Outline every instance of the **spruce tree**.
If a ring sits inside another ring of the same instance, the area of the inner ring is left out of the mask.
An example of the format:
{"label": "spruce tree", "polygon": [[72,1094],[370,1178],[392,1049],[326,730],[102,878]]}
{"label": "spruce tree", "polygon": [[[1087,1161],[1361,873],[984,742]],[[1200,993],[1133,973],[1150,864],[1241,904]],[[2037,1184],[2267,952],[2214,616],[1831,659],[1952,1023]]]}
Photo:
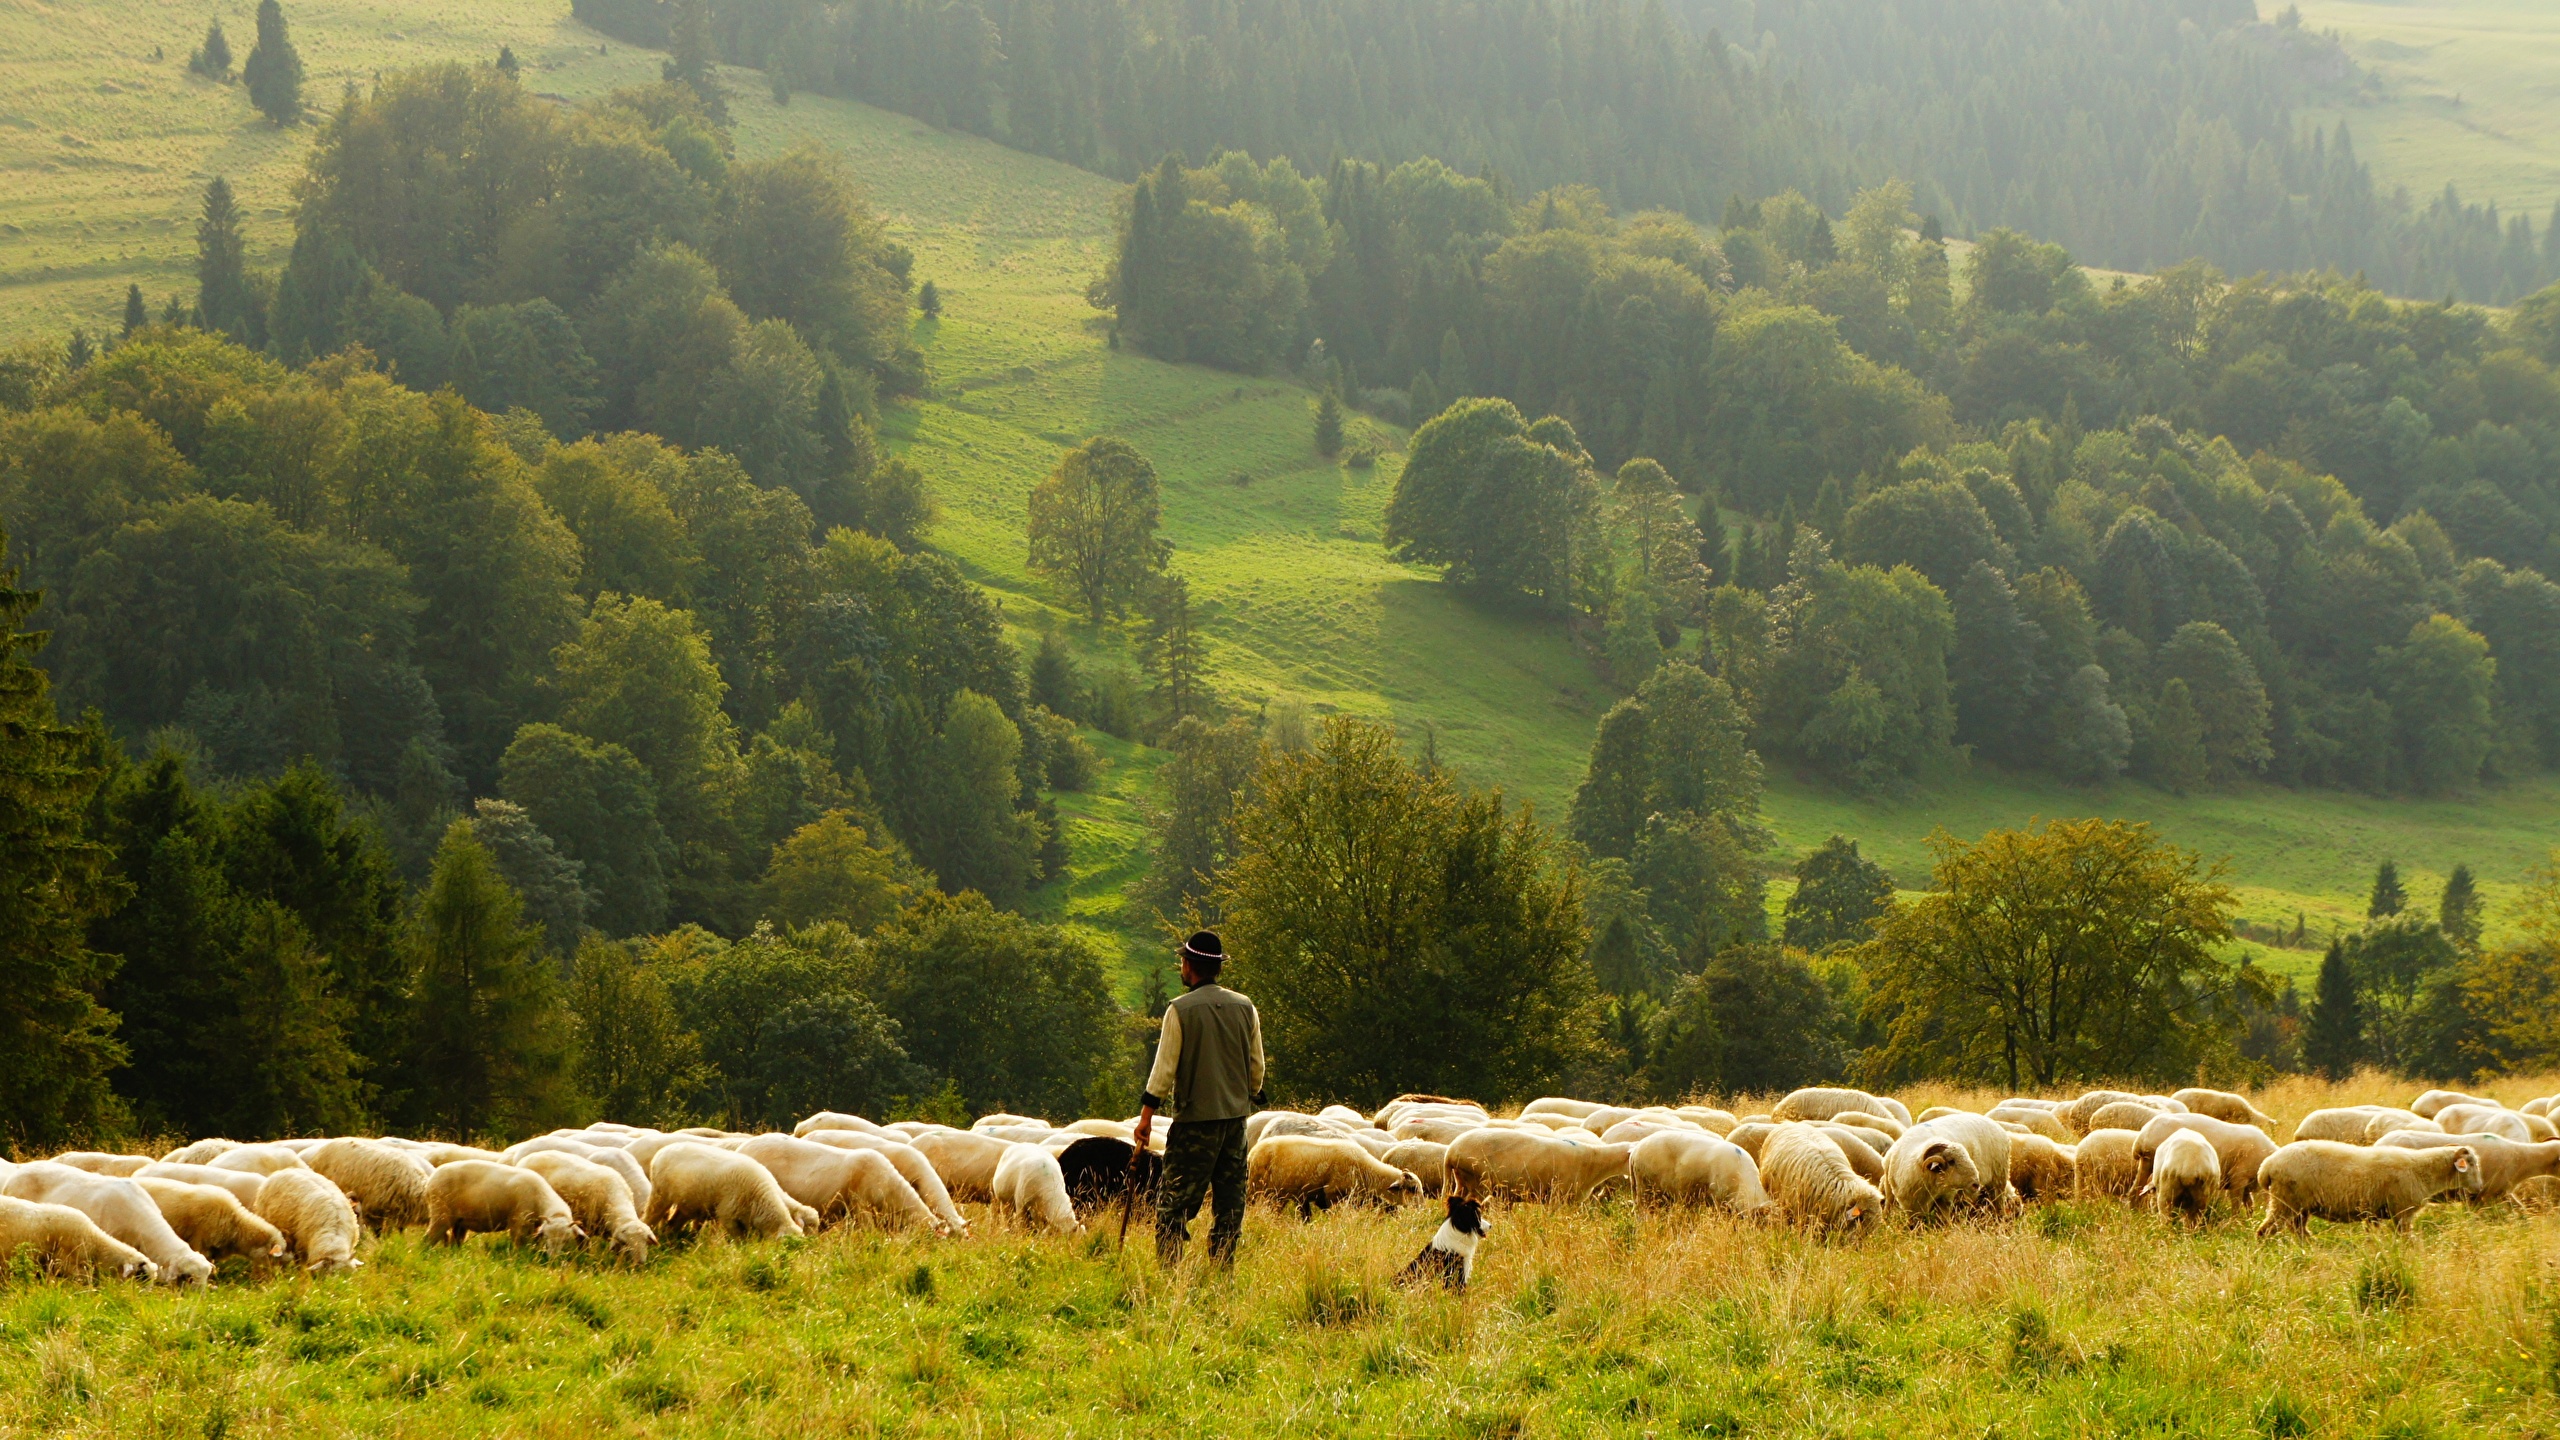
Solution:
{"label": "spruce tree", "polygon": [[189,67],[192,73],[219,80],[227,80],[232,64],[231,51],[218,17],[210,23],[203,44],[190,56]]}
{"label": "spruce tree", "polygon": [[304,76],[303,63],[288,34],[288,26],[277,0],[261,0],[256,19],[257,40],[241,71],[254,106],[278,127],[298,121],[302,110],[301,88]]}
{"label": "spruce tree", "polygon": [[937,285],[931,280],[923,282],[918,295],[918,307],[921,314],[929,319],[939,319],[942,312],[942,299]]}
{"label": "spruce tree", "polygon": [[2477,949],[2483,936],[2484,904],[2468,864],[2457,864],[2447,878],[2439,902],[2439,924],[2446,934],[2466,948]]}
{"label": "spruce tree", "polygon": [[1440,343],[1437,376],[1442,404],[1447,405],[1471,396],[1474,392],[1474,384],[1463,347],[1456,330],[1452,327],[1445,330]]}
{"label": "spruce tree", "polygon": [[31,658],[45,637],[20,628],[41,599],[39,592],[15,588],[16,571],[0,569],[0,1142],[43,1153],[76,1132],[98,1128],[113,1119],[117,1107],[105,1077],[125,1059],[125,1047],[114,1037],[117,1019],[94,998],[115,969],[115,958],[89,949],[87,928],[119,898],[106,850],[87,836],[87,813],[105,775],[96,738],[58,722],[46,674]]}
{"label": "spruce tree", "polygon": [[205,329],[219,331],[237,340],[245,340],[249,329],[251,297],[245,266],[245,248],[239,211],[227,179],[217,174],[206,187],[197,233],[198,253],[196,267],[199,291],[196,307],[197,322]]}
{"label": "spruce tree", "polygon": [[1314,420],[1314,440],[1317,453],[1328,458],[1338,455],[1342,448],[1344,427],[1341,404],[1335,392],[1328,388],[1320,397]]}
{"label": "spruce tree", "polygon": [[1417,428],[1426,423],[1440,412],[1441,406],[1438,390],[1428,370],[1417,370],[1408,390],[1409,422]]}
{"label": "spruce tree", "polygon": [[2368,903],[2368,919],[2379,919],[2398,914],[2406,907],[2406,897],[2394,860],[2385,859],[2378,868]]}
{"label": "spruce tree", "polygon": [[2303,1041],[2304,1061],[2314,1072],[2334,1081],[2350,1075],[2363,1054],[2361,1005],[2352,971],[2341,944],[2333,939],[2317,973],[2315,993]]}
{"label": "spruce tree", "polygon": [[1712,484],[1701,493],[1696,521],[1700,537],[1699,546],[1700,561],[1711,571],[1706,581],[1710,585],[1735,584],[1734,567],[1727,532],[1722,521],[1720,495]]}
{"label": "spruce tree", "polygon": [[502,74],[511,80],[520,78],[521,65],[509,46],[503,44],[495,63],[495,68]]}
{"label": "spruce tree", "polygon": [[95,356],[95,346],[83,328],[75,328],[70,335],[66,350],[66,365],[69,371],[76,372],[86,368]]}
{"label": "spruce tree", "polygon": [[148,309],[138,283],[130,284],[125,302],[122,333],[128,336],[149,323]]}
{"label": "spruce tree", "polygon": [[495,858],[476,836],[472,821],[458,819],[446,831],[412,921],[414,1021],[410,1079],[414,1120],[457,1136],[524,1132],[554,1123],[563,1106],[567,1056],[565,1020],[537,929],[524,923],[524,900],[501,876]]}
{"label": "spruce tree", "polygon": [[723,93],[716,76],[708,10],[704,0],[675,0],[668,17],[671,57],[661,69],[664,80],[685,85],[699,97],[716,122],[726,125],[728,119]]}

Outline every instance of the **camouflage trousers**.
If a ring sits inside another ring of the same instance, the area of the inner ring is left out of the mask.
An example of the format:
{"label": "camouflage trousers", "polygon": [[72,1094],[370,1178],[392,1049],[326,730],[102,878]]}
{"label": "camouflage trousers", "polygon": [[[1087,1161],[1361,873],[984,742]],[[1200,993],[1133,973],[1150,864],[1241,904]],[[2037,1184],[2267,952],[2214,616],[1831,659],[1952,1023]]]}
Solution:
{"label": "camouflage trousers", "polygon": [[1160,1261],[1169,1268],[1179,1263],[1188,1242],[1190,1222],[1207,1196],[1213,1208],[1208,1253],[1219,1263],[1232,1265],[1246,1209],[1247,1161],[1243,1118],[1225,1120],[1172,1123],[1166,1138],[1164,1165],[1155,1224]]}

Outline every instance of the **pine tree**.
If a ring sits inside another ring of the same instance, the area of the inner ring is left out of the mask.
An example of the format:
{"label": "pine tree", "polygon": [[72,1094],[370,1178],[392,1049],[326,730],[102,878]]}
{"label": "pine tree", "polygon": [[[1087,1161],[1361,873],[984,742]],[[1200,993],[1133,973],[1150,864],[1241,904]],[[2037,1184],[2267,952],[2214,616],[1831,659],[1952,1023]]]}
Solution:
{"label": "pine tree", "polygon": [[207,184],[197,234],[198,254],[196,268],[199,290],[195,317],[204,329],[220,331],[237,340],[245,340],[249,329],[251,297],[245,266],[245,250],[239,211],[227,179],[218,175]]}
{"label": "pine tree", "polygon": [[128,336],[149,323],[148,309],[139,284],[130,284],[125,302],[122,333]]}
{"label": "pine tree", "polygon": [[254,106],[273,123],[281,127],[298,121],[302,110],[301,88],[304,76],[303,62],[289,37],[287,23],[277,0],[261,0],[256,19],[257,40],[241,71]]}
{"label": "pine tree", "polygon": [[75,1131],[95,1128],[112,1119],[117,1107],[105,1078],[126,1056],[114,1033],[118,1020],[94,998],[114,971],[115,958],[88,949],[88,927],[119,898],[105,848],[87,837],[87,815],[105,775],[97,738],[58,722],[46,674],[31,658],[44,639],[19,628],[41,599],[39,592],[15,588],[16,571],[0,569],[0,877],[0,1070],[0,1140],[43,1154]]}
{"label": "pine tree", "polygon": [[2356,984],[2342,945],[2333,939],[2317,973],[2315,994],[2303,1040],[2304,1061],[2314,1072],[2334,1081],[2349,1076],[2363,1055],[2362,1016]]}
{"label": "pine tree", "polygon": [[663,79],[692,88],[718,123],[728,123],[723,94],[715,73],[708,7],[703,0],[675,0],[668,17],[671,57],[662,68]]}
{"label": "pine tree", "polygon": [[458,1136],[522,1132],[555,1123],[566,1072],[566,1030],[550,967],[540,952],[540,932],[524,923],[522,897],[501,878],[492,853],[476,837],[472,822],[458,819],[446,831],[412,923],[414,1026],[411,1060],[415,1119]]}
{"label": "pine tree", "polygon": [[218,17],[210,23],[204,41],[190,57],[189,68],[191,72],[208,78],[227,80],[232,64],[231,51]]}
{"label": "pine tree", "polygon": [[923,316],[929,319],[939,319],[942,313],[942,298],[935,282],[928,280],[923,283],[918,294],[918,307]]}
{"label": "pine tree", "polygon": [[2483,936],[2484,904],[2477,890],[2475,879],[2467,864],[2457,864],[2447,878],[2439,901],[2439,924],[2446,934],[2468,949],[2477,949]]}
{"label": "pine tree", "polygon": [[66,351],[66,366],[71,371],[76,372],[86,368],[95,356],[95,348],[85,329],[75,328],[70,335]]}
{"label": "pine tree", "polygon": [[502,45],[494,67],[511,81],[520,77],[521,64],[508,45]]}
{"label": "pine tree", "polygon": [[1149,628],[1142,646],[1144,661],[1158,682],[1157,693],[1166,703],[1169,724],[1202,713],[1205,707],[1200,678],[1204,655],[1194,626],[1186,579],[1177,575],[1166,575],[1156,586],[1149,614]]}
{"label": "pine tree", "polygon": [[2406,897],[2394,860],[2385,859],[2378,868],[2368,903],[2368,919],[2379,919],[2401,913],[2406,904]]}
{"label": "pine tree", "polygon": [[1428,370],[1417,370],[1408,390],[1408,403],[1411,424],[1417,428],[1436,416],[1442,407],[1438,390]]}
{"label": "pine tree", "polygon": [[1327,389],[1320,397],[1314,420],[1314,440],[1317,453],[1328,458],[1338,455],[1342,448],[1344,428],[1341,403],[1333,389]]}

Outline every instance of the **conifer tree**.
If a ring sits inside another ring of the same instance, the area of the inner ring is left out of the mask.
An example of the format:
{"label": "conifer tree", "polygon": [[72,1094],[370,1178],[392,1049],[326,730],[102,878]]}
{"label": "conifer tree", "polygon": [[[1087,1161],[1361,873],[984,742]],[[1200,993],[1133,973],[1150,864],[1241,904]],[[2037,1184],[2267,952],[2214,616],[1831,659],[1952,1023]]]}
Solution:
{"label": "conifer tree", "polygon": [[1341,404],[1335,392],[1328,388],[1321,396],[1315,413],[1314,426],[1314,440],[1317,453],[1328,458],[1338,455],[1342,448],[1344,426]]}
{"label": "conifer tree", "polygon": [[114,971],[115,959],[88,949],[87,927],[118,898],[105,849],[86,836],[90,802],[105,778],[96,738],[58,722],[46,672],[31,660],[44,637],[20,628],[42,596],[16,587],[16,571],[0,568],[0,1142],[43,1152],[76,1131],[95,1128],[112,1119],[117,1108],[105,1078],[126,1056],[115,1034],[116,1018],[93,998]]}
{"label": "conifer tree", "polygon": [[2363,1053],[2361,1006],[2354,977],[2342,945],[2333,940],[2321,962],[2303,1043],[2304,1061],[2314,1072],[2335,1081],[2351,1074]]}
{"label": "conifer tree", "polygon": [[566,1083],[566,1027],[539,931],[524,922],[524,900],[500,876],[495,859],[476,837],[471,820],[456,820],[446,831],[412,921],[414,1040],[411,1058],[415,1119],[458,1136],[525,1131],[557,1122]]}
{"label": "conifer tree", "polygon": [[2368,919],[2379,919],[2401,913],[2406,904],[2406,895],[2394,860],[2386,859],[2378,867],[2368,904]]}
{"label": "conifer tree", "polygon": [[1720,495],[1714,486],[1709,485],[1701,495],[1697,515],[1700,559],[1710,572],[1706,582],[1711,586],[1734,583],[1734,564],[1727,532],[1722,521]]}
{"label": "conifer tree", "polygon": [[149,323],[148,309],[138,283],[129,285],[125,302],[122,334],[129,335]]}
{"label": "conifer tree", "polygon": [[242,66],[242,74],[254,106],[273,123],[281,127],[298,121],[302,111],[301,89],[304,76],[303,63],[290,38],[278,0],[261,0],[256,19],[257,39],[252,51]]}
{"label": "conifer tree", "polygon": [[495,68],[509,79],[518,79],[520,75],[521,65],[509,46],[503,44],[495,63]]}
{"label": "conifer tree", "polygon": [[938,287],[935,282],[928,280],[923,283],[918,293],[918,306],[920,313],[929,319],[939,319],[942,312],[942,300]]}
{"label": "conifer tree", "polygon": [[675,0],[668,17],[671,58],[663,65],[663,79],[686,86],[698,95],[715,120],[725,125],[728,119],[723,93],[716,76],[708,10],[704,0]]}
{"label": "conifer tree", "polygon": [[2448,936],[2467,948],[2477,949],[2482,939],[2484,903],[2477,889],[2475,879],[2467,864],[2457,864],[2447,878],[2439,902],[2439,924]]}
{"label": "conifer tree", "polygon": [[1439,392],[1428,370],[1417,370],[1408,390],[1409,419],[1413,426],[1418,427],[1437,415],[1441,408]]}
{"label": "conifer tree", "polygon": [[75,328],[70,335],[66,351],[66,364],[70,371],[77,372],[88,366],[95,354],[95,348],[85,329]]}
{"label": "conifer tree", "polygon": [[245,266],[245,246],[238,207],[227,178],[217,175],[206,186],[197,233],[198,253],[196,267],[199,291],[195,315],[200,326],[245,341],[249,330],[251,296]]}
{"label": "conifer tree", "polygon": [[191,72],[208,78],[227,80],[232,64],[232,54],[218,17],[210,22],[204,41],[190,57],[189,66]]}

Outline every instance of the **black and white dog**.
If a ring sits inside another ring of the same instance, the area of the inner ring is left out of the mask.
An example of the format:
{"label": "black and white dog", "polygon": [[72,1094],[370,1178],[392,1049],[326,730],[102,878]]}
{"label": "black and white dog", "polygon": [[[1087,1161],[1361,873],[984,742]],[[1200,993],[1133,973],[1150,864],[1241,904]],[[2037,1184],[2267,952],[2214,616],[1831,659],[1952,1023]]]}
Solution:
{"label": "black and white dog", "polygon": [[1451,1290],[1463,1290],[1468,1285],[1478,1247],[1489,1230],[1478,1201],[1453,1191],[1446,1198],[1446,1218],[1429,1243],[1399,1275],[1399,1283],[1426,1283],[1436,1280]]}

